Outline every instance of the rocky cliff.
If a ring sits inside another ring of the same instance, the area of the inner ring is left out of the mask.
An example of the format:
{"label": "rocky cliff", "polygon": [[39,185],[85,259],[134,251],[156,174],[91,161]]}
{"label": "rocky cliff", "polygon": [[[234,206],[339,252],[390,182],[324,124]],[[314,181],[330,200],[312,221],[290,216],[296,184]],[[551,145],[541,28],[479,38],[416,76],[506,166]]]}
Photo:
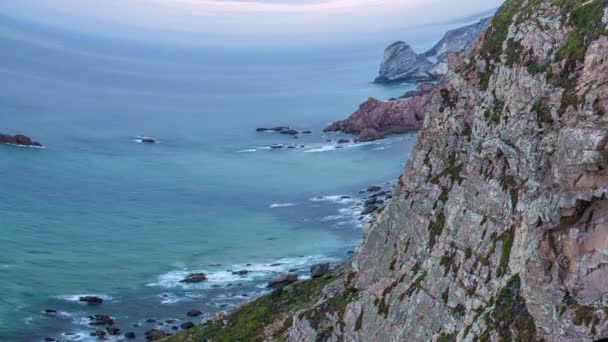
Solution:
{"label": "rocky cliff", "polygon": [[407,94],[407,98],[402,101],[393,101],[385,102],[372,98],[360,105],[359,109],[356,111],[347,119],[335,122],[326,128],[324,132],[335,132],[337,131],[354,134],[359,134],[358,141],[368,141],[380,139],[391,134],[403,133],[409,130],[417,130],[421,128],[423,123],[427,107],[432,97],[435,86],[431,84],[422,84],[414,91]]}
{"label": "rocky cliff", "polygon": [[415,52],[411,46],[404,42],[399,41],[394,43],[387,47],[384,53],[384,58],[380,68],[379,75],[374,82],[379,83],[404,82],[416,82],[437,80],[446,74],[448,70],[447,61],[449,53],[460,53],[468,51],[488,25],[490,19],[485,19],[475,24],[464,27],[447,32],[444,36],[435,46],[425,53],[419,54]]}
{"label": "rocky cliff", "polygon": [[[431,100],[419,139],[389,203],[365,229],[364,241],[351,262],[332,276],[293,285],[249,304],[233,314],[199,327],[195,335],[218,339],[232,333],[255,340],[326,341],[589,341],[608,336],[608,198],[608,34],[608,5],[606,0],[507,0],[468,57],[443,80],[436,96]],[[290,297],[297,292],[309,297],[307,304]],[[244,327],[263,326],[249,335],[241,335]]]}

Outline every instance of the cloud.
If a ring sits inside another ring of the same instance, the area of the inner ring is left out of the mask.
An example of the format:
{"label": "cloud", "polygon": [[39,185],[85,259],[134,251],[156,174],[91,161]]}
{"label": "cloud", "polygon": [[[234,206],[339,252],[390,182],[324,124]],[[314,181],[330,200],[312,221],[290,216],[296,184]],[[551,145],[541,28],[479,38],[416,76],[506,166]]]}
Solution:
{"label": "cloud", "polygon": [[202,40],[223,40],[245,41],[253,39],[286,41],[296,39],[308,40],[353,38],[360,34],[367,34],[448,19],[489,9],[500,4],[500,0],[297,0],[271,0],[263,1],[229,0],[101,0],[92,1],[71,0],[21,0],[0,2],[0,12],[71,29],[107,35],[129,36],[137,38],[172,39],[192,41],[193,37]]}

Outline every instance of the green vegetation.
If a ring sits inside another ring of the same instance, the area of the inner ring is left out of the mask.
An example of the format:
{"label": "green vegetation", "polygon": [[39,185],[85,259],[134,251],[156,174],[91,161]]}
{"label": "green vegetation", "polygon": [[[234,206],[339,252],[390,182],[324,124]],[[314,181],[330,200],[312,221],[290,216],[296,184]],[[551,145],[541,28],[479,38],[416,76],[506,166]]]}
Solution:
{"label": "green vegetation", "polygon": [[[332,275],[327,275],[320,278],[299,282],[280,288],[269,294],[241,306],[228,314],[224,320],[210,320],[189,330],[167,338],[165,342],[181,342],[190,340],[199,341],[205,339],[209,339],[217,341],[262,341],[264,337],[264,328],[270,324],[299,310],[306,308],[321,298],[323,287],[340,278]],[[290,326],[285,322],[281,331],[276,332],[275,337],[279,338]]]}
{"label": "green vegetation", "polygon": [[472,324],[470,324],[466,326],[463,333],[463,338],[466,338],[467,337],[469,333],[472,328]]}
{"label": "green vegetation", "polygon": [[500,290],[495,302],[494,308],[490,314],[485,317],[488,328],[478,339],[489,341],[489,331],[496,331],[501,341],[535,341],[536,327],[533,318],[528,311],[524,300],[520,293],[521,285],[521,280],[518,274],[510,278],[506,285]]}
{"label": "green vegetation", "polygon": [[429,239],[428,244],[429,250],[432,250],[436,242],[436,238],[442,234],[445,226],[445,216],[442,212],[437,215],[435,221],[430,223],[428,228],[429,230]]}
{"label": "green vegetation", "polygon": [[514,228],[511,228],[510,230],[502,234],[499,238],[499,240],[502,240],[502,250],[499,264],[497,270],[497,276],[501,277],[507,273],[510,257],[514,236]]}
{"label": "green vegetation", "polygon": [[583,325],[588,326],[592,323],[593,319],[593,314],[595,310],[593,307],[589,306],[580,306],[576,308],[575,312],[575,316],[573,322],[576,325]]}
{"label": "green vegetation", "polygon": [[472,251],[471,247],[467,247],[465,250],[465,259],[467,259],[468,261],[469,257],[470,259],[472,255]]}
{"label": "green vegetation", "polygon": [[442,301],[445,303],[443,304],[447,304],[449,297],[449,286],[441,295]]}
{"label": "green vegetation", "polygon": [[406,291],[405,294],[409,297],[411,297],[414,293],[418,293],[422,288],[422,284],[425,280],[428,274],[426,270],[424,273],[414,280]]}
{"label": "green vegetation", "polygon": [[457,334],[451,333],[442,332],[439,337],[438,336],[437,342],[456,342],[456,338]]}
{"label": "green vegetation", "polygon": [[531,109],[531,111],[537,114],[537,122],[539,127],[541,127],[545,124],[552,125],[554,121],[551,115],[550,108],[548,104],[548,98],[544,97],[540,97],[534,104]]}

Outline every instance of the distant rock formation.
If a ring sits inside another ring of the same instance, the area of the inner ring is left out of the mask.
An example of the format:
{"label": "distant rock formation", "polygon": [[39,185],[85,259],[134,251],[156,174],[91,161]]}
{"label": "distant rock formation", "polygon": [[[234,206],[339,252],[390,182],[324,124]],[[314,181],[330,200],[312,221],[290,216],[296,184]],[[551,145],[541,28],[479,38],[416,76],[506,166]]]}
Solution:
{"label": "distant rock formation", "polygon": [[33,141],[31,138],[24,135],[19,134],[14,136],[4,134],[0,134],[0,144],[9,144],[23,146],[40,147],[44,146],[42,144],[36,141]]}
{"label": "distant rock formation", "polygon": [[379,75],[375,80],[376,83],[407,82],[417,82],[437,80],[447,73],[448,69],[447,64],[447,59],[450,52],[459,53],[468,51],[488,25],[490,18],[486,18],[475,24],[464,27],[447,32],[441,40],[430,50],[422,54],[417,54],[407,43],[399,41],[392,44],[385,50],[383,63],[380,68]]}
{"label": "distant rock formation", "polygon": [[429,61],[426,56],[416,53],[411,46],[404,42],[398,41],[387,47],[384,53],[384,60],[380,68],[379,76],[375,80],[376,83],[388,83],[396,81],[406,80],[412,82],[425,81],[435,79],[429,73],[435,65]]}
{"label": "distant rock formation", "polygon": [[378,100],[374,98],[370,98],[365,102],[347,119],[335,122],[324,130],[326,132],[342,132],[354,134],[359,134],[359,141],[370,141],[380,139],[392,134],[403,133],[412,130],[417,130],[422,127],[427,106],[432,96],[435,86],[431,84],[421,84],[416,91],[407,93],[407,98],[403,101],[393,101],[387,102]]}

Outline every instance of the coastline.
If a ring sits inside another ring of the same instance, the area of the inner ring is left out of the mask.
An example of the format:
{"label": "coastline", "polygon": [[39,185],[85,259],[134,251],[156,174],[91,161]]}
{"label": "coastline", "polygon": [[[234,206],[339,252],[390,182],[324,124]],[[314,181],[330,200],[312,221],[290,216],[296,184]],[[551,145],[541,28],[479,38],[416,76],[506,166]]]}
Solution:
{"label": "coastline", "polygon": [[[274,277],[294,271],[298,273],[302,283],[310,279],[308,268],[312,265],[321,262],[330,262],[333,269],[345,263],[354,251],[358,243],[342,253],[342,257],[335,255],[290,257],[259,263],[243,262],[239,264],[210,264],[199,269],[186,269],[167,272],[144,284],[144,289],[134,291],[134,296],[97,293],[93,292],[65,295],[59,295],[51,301],[48,308],[42,308],[41,314],[60,324],[54,329],[62,327],[67,329],[54,335],[50,334],[38,335],[40,339],[51,339],[61,341],[97,341],[101,330],[107,334],[102,336],[112,341],[122,337],[126,333],[134,332],[138,340],[148,331],[156,329],[170,333],[174,333],[196,323],[201,319],[208,319],[228,309],[236,309],[273,291],[265,285]],[[284,211],[297,210],[307,206],[315,208],[333,208],[334,214],[317,218],[339,230],[349,230],[360,235],[361,227],[371,219],[371,212],[361,214],[372,205],[377,206],[371,209],[376,210],[389,199],[394,183],[383,182],[377,185],[371,184],[356,191],[342,194],[316,196],[289,203],[275,203],[267,205],[267,209],[278,214]],[[135,305],[149,306],[155,300],[166,309],[167,315],[152,315],[135,320],[124,318],[133,314]],[[89,317],[94,314],[107,315],[117,322],[113,326],[121,329],[119,335],[110,335],[105,325],[90,325],[97,323]],[[200,272],[209,274],[209,281],[192,285],[180,283],[184,276],[191,272]],[[97,296],[105,300],[102,305],[92,306],[77,302],[80,296]],[[208,302],[203,306],[198,306],[202,312],[202,316],[188,317],[186,312],[197,307],[196,302]],[[177,288],[186,291],[185,295],[176,296],[171,292]],[[147,293],[148,303],[141,303],[142,290]],[[247,274],[233,274],[240,270],[247,270]],[[395,137],[395,142],[402,142],[401,137]],[[65,311],[65,304],[73,309]],[[183,307],[178,312],[174,306]],[[54,312],[49,315],[45,310]],[[214,305],[214,310],[208,304]]]}

